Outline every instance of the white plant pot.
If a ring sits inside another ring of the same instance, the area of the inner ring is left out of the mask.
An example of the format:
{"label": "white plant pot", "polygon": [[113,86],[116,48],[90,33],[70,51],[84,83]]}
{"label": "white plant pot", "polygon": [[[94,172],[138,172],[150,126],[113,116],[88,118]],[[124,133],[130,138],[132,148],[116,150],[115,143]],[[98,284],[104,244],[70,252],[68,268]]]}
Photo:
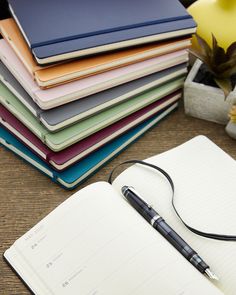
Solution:
{"label": "white plant pot", "polygon": [[234,139],[236,139],[236,123],[234,123],[230,121],[227,125],[226,128],[227,129],[225,129],[229,136],[233,138]]}
{"label": "white plant pot", "polygon": [[218,88],[194,82],[194,80],[202,64],[201,60],[196,60],[185,82],[184,89],[184,102],[185,110],[186,114],[191,116],[210,121],[226,125],[229,120],[228,113],[234,103],[236,103],[236,86],[234,89],[229,95],[225,100],[225,98],[222,90]]}

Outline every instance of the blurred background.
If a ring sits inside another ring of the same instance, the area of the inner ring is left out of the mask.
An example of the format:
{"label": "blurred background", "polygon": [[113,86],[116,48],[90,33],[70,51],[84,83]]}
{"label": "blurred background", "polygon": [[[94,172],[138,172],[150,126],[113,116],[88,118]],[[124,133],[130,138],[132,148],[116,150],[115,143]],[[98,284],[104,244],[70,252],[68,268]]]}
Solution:
{"label": "blurred background", "polygon": [[7,5],[7,1],[5,0],[0,0],[0,19],[6,18],[10,15],[8,11]]}
{"label": "blurred background", "polygon": [[196,1],[197,0],[178,0],[186,7],[187,7]]}

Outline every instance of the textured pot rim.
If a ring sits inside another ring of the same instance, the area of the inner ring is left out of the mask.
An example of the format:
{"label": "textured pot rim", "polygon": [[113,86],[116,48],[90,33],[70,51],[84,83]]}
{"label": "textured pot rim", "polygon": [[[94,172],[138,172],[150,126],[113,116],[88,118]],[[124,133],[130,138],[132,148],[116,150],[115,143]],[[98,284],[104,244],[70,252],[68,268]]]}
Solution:
{"label": "textured pot rim", "polygon": [[[201,60],[197,59],[191,69],[185,81],[184,87],[185,86],[194,85],[194,84],[198,86],[198,88],[201,88],[206,91],[209,90],[207,91],[215,92],[215,94],[224,96],[223,95],[223,91],[219,88],[207,85],[193,81],[197,74],[200,68],[203,63]],[[236,86],[235,86],[226,99],[233,95],[235,98],[236,96]]]}

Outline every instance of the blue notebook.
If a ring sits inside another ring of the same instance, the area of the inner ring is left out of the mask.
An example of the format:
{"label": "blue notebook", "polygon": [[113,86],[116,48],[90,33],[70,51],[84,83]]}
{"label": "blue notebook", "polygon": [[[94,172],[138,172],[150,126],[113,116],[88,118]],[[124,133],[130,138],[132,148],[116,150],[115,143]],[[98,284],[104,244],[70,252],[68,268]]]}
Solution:
{"label": "blue notebook", "polygon": [[[39,62],[44,63],[99,52],[106,50],[124,47],[127,45],[115,44],[120,42],[152,35],[157,35],[178,30],[182,30],[195,27],[195,23],[182,5],[178,0],[148,0],[144,1],[130,0],[116,0],[112,1],[106,0],[89,0],[85,1],[81,0],[42,0],[38,1],[24,0],[9,0],[10,9],[22,32],[28,44]],[[132,45],[140,44],[141,40],[135,40]],[[53,59],[54,55],[61,55]],[[88,50],[91,49],[96,47],[96,50]],[[105,44],[107,48],[102,48]]]}
{"label": "blue notebook", "polygon": [[109,143],[87,157],[62,172],[57,171],[43,161],[12,135],[4,128],[0,126],[0,143],[13,152],[38,169],[43,173],[62,186],[67,189],[72,189],[74,188],[94,173],[106,163],[117,155],[128,146],[170,113],[177,108],[178,103],[176,103],[169,108],[141,124]]}

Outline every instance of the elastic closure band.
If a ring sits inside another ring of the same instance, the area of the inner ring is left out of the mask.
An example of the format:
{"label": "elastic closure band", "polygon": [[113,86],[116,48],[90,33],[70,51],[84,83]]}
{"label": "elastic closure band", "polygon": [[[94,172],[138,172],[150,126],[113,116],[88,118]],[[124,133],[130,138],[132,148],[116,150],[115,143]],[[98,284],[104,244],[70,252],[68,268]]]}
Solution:
{"label": "elastic closure band", "polygon": [[126,164],[139,164],[141,165],[150,167],[154,169],[160,173],[166,178],[170,185],[172,190],[172,196],[171,200],[172,206],[176,214],[181,221],[189,230],[198,235],[206,238],[224,241],[236,241],[236,236],[234,235],[226,235],[213,233],[209,233],[201,231],[190,226],[186,223],[180,215],[176,207],[175,206],[175,190],[174,183],[171,177],[166,171],[159,167],[150,163],[144,162],[146,161],[136,160],[128,160],[117,165],[111,172],[109,176],[108,181],[111,185],[112,184],[112,180],[114,173],[118,167],[119,167]]}

